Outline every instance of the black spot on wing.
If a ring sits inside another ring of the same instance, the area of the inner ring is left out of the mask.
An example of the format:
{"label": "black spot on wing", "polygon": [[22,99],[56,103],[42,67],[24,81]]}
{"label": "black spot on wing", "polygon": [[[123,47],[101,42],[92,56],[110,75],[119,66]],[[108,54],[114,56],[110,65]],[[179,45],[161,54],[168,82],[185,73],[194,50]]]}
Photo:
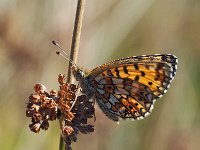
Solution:
{"label": "black spot on wing", "polygon": [[139,70],[139,66],[136,64],[134,64],[135,70]]}
{"label": "black spot on wing", "polygon": [[119,72],[118,68],[116,66],[115,70],[117,77],[121,78]]}
{"label": "black spot on wing", "polygon": [[114,76],[109,68],[107,71],[108,76],[109,75],[110,76]]}
{"label": "black spot on wing", "polygon": [[143,71],[141,71],[141,76],[145,77],[143,76],[145,76],[145,72]]}
{"label": "black spot on wing", "polygon": [[128,74],[127,66],[123,66],[124,73]]}
{"label": "black spot on wing", "polygon": [[137,81],[139,81],[139,77],[140,76],[136,75],[134,80]]}
{"label": "black spot on wing", "polygon": [[150,85],[154,84],[152,82],[148,82],[149,86]]}

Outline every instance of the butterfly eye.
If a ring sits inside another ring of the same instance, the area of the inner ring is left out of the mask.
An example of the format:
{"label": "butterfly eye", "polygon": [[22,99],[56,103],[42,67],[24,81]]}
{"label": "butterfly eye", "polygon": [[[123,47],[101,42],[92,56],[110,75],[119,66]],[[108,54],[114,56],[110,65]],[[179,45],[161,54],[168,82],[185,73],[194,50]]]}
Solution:
{"label": "butterfly eye", "polygon": [[79,70],[80,75],[83,77],[85,77],[85,73],[81,70]]}

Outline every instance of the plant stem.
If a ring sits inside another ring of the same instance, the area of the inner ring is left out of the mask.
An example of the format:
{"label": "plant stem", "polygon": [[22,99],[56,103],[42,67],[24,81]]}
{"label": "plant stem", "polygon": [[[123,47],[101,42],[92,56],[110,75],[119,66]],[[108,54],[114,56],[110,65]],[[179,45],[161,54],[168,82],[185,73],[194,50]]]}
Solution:
{"label": "plant stem", "polygon": [[[78,0],[76,11],[76,13],[74,25],[72,40],[71,46],[70,59],[75,63],[77,62],[78,54],[80,39],[81,31],[83,16],[84,8],[85,4],[85,0]],[[71,83],[73,79],[72,76],[72,71],[71,69],[72,65],[73,64],[69,63],[67,79],[68,84],[69,83]],[[64,150],[65,145],[64,143],[64,139],[63,141],[62,135],[60,135],[60,139],[59,150]]]}
{"label": "plant stem", "polygon": [[[81,31],[83,16],[84,8],[85,4],[85,0],[78,0],[76,12],[76,15],[75,20],[73,33],[71,47],[70,59],[74,61],[75,63],[77,62],[78,54],[80,39]],[[72,75],[71,64],[69,64],[67,80],[68,80],[67,82],[69,83],[73,80]]]}
{"label": "plant stem", "polygon": [[62,137],[62,135],[60,135],[59,146],[59,150],[64,150],[65,146],[64,145],[64,141]]}

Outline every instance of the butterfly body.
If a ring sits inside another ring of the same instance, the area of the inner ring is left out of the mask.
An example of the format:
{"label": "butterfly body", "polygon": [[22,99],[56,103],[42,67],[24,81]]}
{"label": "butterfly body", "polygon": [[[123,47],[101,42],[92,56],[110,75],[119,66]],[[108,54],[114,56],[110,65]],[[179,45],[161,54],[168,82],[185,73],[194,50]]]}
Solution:
{"label": "butterfly body", "polygon": [[76,79],[79,83],[83,93],[89,97],[87,98],[94,98],[104,113],[112,120],[117,121],[121,118],[124,119],[129,118],[134,120],[137,119],[141,119],[148,115],[151,111],[153,107],[155,101],[164,94],[169,87],[170,82],[172,81],[175,75],[177,67],[177,60],[176,56],[169,54],[158,54],[156,55],[151,55],[135,56],[116,60],[109,63],[104,64],[94,69],[85,77],[84,74],[85,74],[82,70],[74,68],[73,73]]}

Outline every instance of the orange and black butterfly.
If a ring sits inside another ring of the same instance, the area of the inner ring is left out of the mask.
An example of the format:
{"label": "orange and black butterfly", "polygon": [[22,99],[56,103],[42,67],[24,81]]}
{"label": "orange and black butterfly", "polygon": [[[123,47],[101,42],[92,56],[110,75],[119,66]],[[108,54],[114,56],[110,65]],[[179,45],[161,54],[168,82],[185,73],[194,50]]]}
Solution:
{"label": "orange and black butterfly", "polygon": [[129,57],[116,60],[109,63],[104,64],[94,69],[89,73],[87,73],[77,67],[73,67],[73,73],[76,79],[79,83],[83,93],[90,98],[95,99],[99,106],[106,115],[112,120],[117,121],[121,118],[124,119],[129,118],[134,120],[137,119],[142,119],[148,115],[149,115],[151,111],[156,100],[162,96],[167,90],[176,73],[178,60],[176,56],[169,54],[156,54],[154,55],[146,55]]}

